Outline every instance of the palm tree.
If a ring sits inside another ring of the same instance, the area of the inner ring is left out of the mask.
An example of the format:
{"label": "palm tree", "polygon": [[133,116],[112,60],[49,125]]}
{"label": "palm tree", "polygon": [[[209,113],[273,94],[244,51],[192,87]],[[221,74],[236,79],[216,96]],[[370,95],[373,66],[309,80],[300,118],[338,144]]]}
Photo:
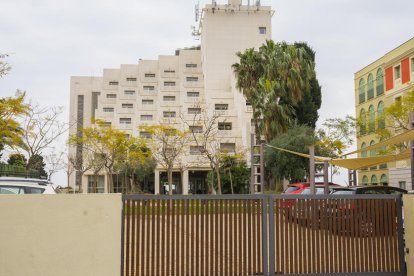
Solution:
{"label": "palm tree", "polygon": [[302,99],[303,92],[309,89],[309,82],[314,74],[314,64],[311,58],[303,48],[288,44],[286,42],[278,43],[268,40],[265,44],[260,47],[259,52],[262,58],[264,66],[263,74],[259,82],[262,91],[264,91],[262,101],[264,106],[263,115],[263,129],[267,141],[286,131],[293,121],[295,115],[293,107]]}
{"label": "palm tree", "polygon": [[258,107],[261,102],[259,87],[258,83],[260,78],[263,74],[263,65],[261,57],[259,53],[252,48],[248,48],[242,53],[237,51],[236,55],[240,58],[240,62],[232,65],[233,70],[236,76],[236,87],[241,91],[248,102],[252,105],[253,115],[253,119],[255,128],[256,144],[260,144],[260,136],[261,132],[260,130],[259,121],[261,117],[261,113],[259,112]]}

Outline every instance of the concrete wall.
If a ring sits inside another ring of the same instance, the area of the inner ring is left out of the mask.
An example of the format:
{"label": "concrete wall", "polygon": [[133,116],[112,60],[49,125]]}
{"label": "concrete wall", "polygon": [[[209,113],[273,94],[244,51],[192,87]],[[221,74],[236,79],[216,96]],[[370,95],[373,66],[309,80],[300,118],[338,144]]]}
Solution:
{"label": "concrete wall", "polygon": [[121,241],[121,222],[122,200],[120,194],[90,195],[62,195],[0,195],[0,275],[15,276],[54,276],[93,275],[106,276],[120,275]]}
{"label": "concrete wall", "polygon": [[403,195],[404,216],[405,236],[406,249],[408,247],[409,252],[406,256],[407,272],[407,276],[414,276],[414,237],[412,234],[414,231],[414,194]]}

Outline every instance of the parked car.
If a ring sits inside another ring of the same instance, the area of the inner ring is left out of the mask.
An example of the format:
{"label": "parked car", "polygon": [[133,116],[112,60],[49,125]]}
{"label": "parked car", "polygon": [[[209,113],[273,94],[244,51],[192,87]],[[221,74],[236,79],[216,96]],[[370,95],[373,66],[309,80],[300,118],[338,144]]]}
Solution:
{"label": "parked car", "polygon": [[333,195],[345,195],[366,194],[394,194],[399,195],[406,194],[407,190],[401,188],[389,186],[355,186],[351,187],[333,187],[331,193]]}
{"label": "parked car", "polygon": [[40,179],[25,178],[9,177],[0,177],[0,194],[56,194],[51,182],[46,180]]}
{"label": "parked car", "polygon": [[[309,187],[310,187],[310,183],[295,183],[291,184],[288,184],[287,188],[285,190],[282,194],[290,194],[288,195],[302,194],[303,190]],[[335,184],[335,183],[330,182],[328,183],[329,187],[342,187],[338,184]],[[322,187],[323,189],[324,184],[323,182],[316,182],[315,185],[315,187]]]}

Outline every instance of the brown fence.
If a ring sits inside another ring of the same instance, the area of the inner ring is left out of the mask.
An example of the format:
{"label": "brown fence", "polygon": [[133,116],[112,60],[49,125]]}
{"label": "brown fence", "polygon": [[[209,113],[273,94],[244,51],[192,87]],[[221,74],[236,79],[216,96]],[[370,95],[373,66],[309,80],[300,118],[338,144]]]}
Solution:
{"label": "brown fence", "polygon": [[232,197],[194,196],[190,197],[178,196],[171,197],[159,196],[124,196],[123,261],[122,275],[248,275],[263,274],[264,250],[267,263],[267,249],[263,249],[263,231],[268,230],[263,228],[263,197],[256,197],[244,196]]}
{"label": "brown fence", "polygon": [[406,275],[404,258],[402,209],[401,197],[392,195],[334,196],[266,196],[262,195],[212,196],[150,196],[134,195],[124,196],[122,242],[122,263],[121,274],[126,276],[139,275],[215,275],[340,274],[361,275],[365,274]]}
{"label": "brown fence", "polygon": [[404,273],[401,209],[401,198],[397,196],[381,195],[365,196],[319,196],[293,197],[283,196],[271,198],[272,207],[270,226],[270,267],[270,271],[274,270],[278,274],[312,274],[377,272],[384,273]]}

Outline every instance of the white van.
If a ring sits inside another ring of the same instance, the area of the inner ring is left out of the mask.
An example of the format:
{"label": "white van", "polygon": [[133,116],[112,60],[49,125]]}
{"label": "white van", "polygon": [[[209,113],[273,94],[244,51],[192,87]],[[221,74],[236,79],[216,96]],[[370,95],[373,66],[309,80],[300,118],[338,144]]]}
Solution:
{"label": "white van", "polygon": [[39,179],[26,178],[8,177],[0,177],[0,194],[56,194],[51,182],[47,180]]}

